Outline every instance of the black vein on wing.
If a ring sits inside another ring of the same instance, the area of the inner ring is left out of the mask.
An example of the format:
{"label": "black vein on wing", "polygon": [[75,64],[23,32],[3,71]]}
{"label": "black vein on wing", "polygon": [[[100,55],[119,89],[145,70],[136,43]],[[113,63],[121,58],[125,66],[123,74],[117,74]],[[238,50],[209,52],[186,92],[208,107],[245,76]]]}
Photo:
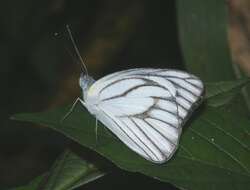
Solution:
{"label": "black vein on wing", "polygon": [[178,145],[173,142],[166,136],[160,131],[155,127],[147,121],[144,119],[143,119],[145,123],[146,123],[152,128],[161,136],[166,140],[172,144],[172,145],[176,146]]}
{"label": "black vein on wing", "polygon": [[[130,139],[133,143],[137,145],[137,147],[143,151],[149,158],[153,160],[153,157],[152,159],[151,155],[148,154],[147,151],[143,150],[145,149],[135,141],[134,140],[134,139],[129,136],[129,135],[117,122],[104,111],[102,111],[104,115],[105,115],[114,122],[119,129]],[[143,142],[141,143],[146,147],[147,147]],[[129,129],[128,126],[127,128]],[[139,139],[138,136],[137,138]],[[150,151],[151,153],[151,150]]]}
{"label": "black vein on wing", "polygon": [[[173,124],[171,123],[158,118],[154,117],[150,115],[150,111],[159,109],[160,110],[167,112],[171,114],[173,113],[169,112],[168,111],[168,110],[156,108],[155,109],[154,105],[146,111],[141,113],[130,115],[119,116],[119,118],[127,118],[134,117],[138,119],[141,119],[145,121],[145,119],[149,118],[157,120],[163,122],[167,125],[176,129],[177,129],[179,128]],[[177,114],[173,114],[173,116],[177,119],[178,123],[178,126],[180,122],[184,121],[185,118],[183,118]],[[180,119],[181,121],[178,120]]]}
{"label": "black vein on wing", "polygon": [[192,95],[196,98],[199,97],[190,90],[186,88],[185,88],[177,83],[178,82],[173,81],[170,79],[171,80],[167,79],[165,79],[172,83],[179,88],[184,90]]}
{"label": "black vein on wing", "polygon": [[[173,102],[184,109],[186,111],[188,111],[188,109],[183,106],[184,105],[179,104],[177,100],[175,99],[178,97],[172,98],[174,97],[169,98],[156,96],[151,96],[149,97],[155,98],[161,100],[168,101],[173,103]],[[178,96],[178,91],[177,94]]]}
{"label": "black vein on wing", "polygon": [[[180,116],[178,110],[178,106],[182,107],[183,109],[187,111],[186,108],[185,108],[177,102],[175,97],[167,98],[161,97],[151,96],[151,98],[154,98],[152,99],[157,100],[153,106],[151,107],[154,108],[155,108],[169,113],[175,117],[176,117],[179,122],[179,118],[181,120],[184,120],[184,118]],[[165,101],[175,104],[176,108],[176,112],[172,112],[169,110],[167,110],[159,106],[158,103],[159,100]],[[148,113],[150,110],[151,109],[148,109]]]}
{"label": "black vein on wing", "polygon": [[143,119],[148,118],[149,118],[157,120],[166,124],[167,125],[176,129],[178,129],[178,127],[174,125],[171,123],[170,123],[158,118],[150,116],[146,117]]}
{"label": "black vein on wing", "polygon": [[[188,83],[194,87],[199,89],[202,90],[203,88],[187,80],[190,80],[188,79],[195,80],[199,80],[198,78],[194,76],[186,77],[181,77],[170,75],[154,74],[155,73],[154,71],[152,75],[152,73],[147,73],[146,76],[150,76],[170,79],[172,78],[175,79],[179,79],[184,81]],[[141,76],[145,76],[145,74],[135,74]],[[176,70],[175,70],[175,71],[179,72]],[[165,70],[168,71],[170,70]],[[163,71],[164,73],[164,70]]]}
{"label": "black vein on wing", "polygon": [[[170,114],[179,121],[179,119],[181,120],[185,119],[181,117],[178,113],[179,112],[172,112],[169,110],[165,109],[161,107],[159,107],[158,102],[160,98],[157,97],[153,97],[151,96],[148,98],[153,98],[154,102],[155,103],[151,106],[145,111],[141,113],[135,114],[130,115],[120,116],[121,118],[124,117],[129,117],[134,116],[138,118],[145,118],[150,116],[150,112],[153,110],[160,110],[166,112]],[[173,102],[169,99],[167,99],[161,98],[161,100],[166,100],[172,103]],[[174,101],[174,103],[175,103],[177,107],[178,105],[178,103]],[[178,108],[177,109],[178,111]]]}
{"label": "black vein on wing", "polygon": [[[146,143],[145,144],[139,136],[138,138],[138,135],[131,129],[130,128],[126,123],[127,122],[125,122],[121,120],[123,123],[127,128],[128,129],[132,132],[135,136],[148,150],[158,159],[160,159],[158,157]],[[150,157],[153,161],[154,159],[147,153],[145,154],[149,156],[149,159]],[[140,128],[136,125],[139,130],[143,132]],[[146,151],[140,146],[143,150],[143,152],[147,152]],[[127,119],[129,119],[134,123],[130,118]]]}
{"label": "black vein on wing", "polygon": [[[157,74],[153,76],[156,76],[164,78],[168,78],[168,79],[170,78],[183,80],[187,82],[195,87],[196,87],[202,90],[203,88],[199,86],[198,86],[195,84],[189,81],[188,80],[192,79],[190,80],[195,80],[200,81],[200,79],[194,76],[184,77],[180,77],[171,75],[167,75]],[[178,72],[177,69],[176,71]],[[187,74],[186,72],[185,74]]]}
{"label": "black vein on wing", "polygon": [[118,95],[113,96],[108,98],[103,99],[102,101],[112,100],[113,99],[125,96],[131,92],[141,87],[150,86],[159,87],[157,88],[162,88],[162,89],[167,91],[168,92],[170,91],[165,87],[151,80],[143,78],[138,78],[141,79],[147,82],[144,84],[137,85],[133,87]]}
{"label": "black vein on wing", "polygon": [[195,80],[199,81],[199,79],[194,77],[183,78],[171,76],[167,76],[168,79],[174,78],[172,79],[178,79],[183,80],[191,85],[196,88],[200,90],[201,92],[203,89],[203,88],[189,81],[190,80]]}
{"label": "black vein on wing", "polygon": [[[142,133],[153,145],[161,154],[164,158],[165,156],[164,152],[162,152],[162,151],[155,143],[144,131],[145,130],[142,130],[140,126],[135,122],[133,118],[129,117],[131,118],[129,118],[134,124]],[[153,152],[152,149],[151,152]],[[158,158],[157,155],[156,157]]]}
{"label": "black vein on wing", "polygon": [[[180,88],[188,92],[194,96],[194,97],[198,97],[198,96],[188,89],[183,87],[183,86],[180,85],[176,82],[170,79],[173,78],[174,78],[182,80],[186,82],[195,88],[197,88],[197,89],[202,91],[204,89],[200,87],[199,87],[196,85],[192,83],[185,79],[192,79],[197,80],[197,78],[193,77],[184,78],[171,76],[164,75],[160,75],[150,74],[150,72],[147,76],[157,77],[162,78],[166,80],[171,83],[172,83],[179,88]],[[141,74],[135,74],[138,75],[144,76],[146,75]]]}
{"label": "black vein on wing", "polygon": [[[168,75],[164,75],[150,74],[150,73],[146,76],[158,77],[163,78],[171,83],[172,83],[177,86],[188,91],[195,96],[198,96],[194,94],[193,93],[193,92],[183,87],[175,82],[171,80],[171,78],[175,79],[179,79],[184,81],[186,82],[195,88],[196,88],[201,91],[203,91],[203,88],[196,85],[189,81],[187,80],[189,79],[196,80],[200,80],[196,77],[191,77],[193,76],[187,77],[183,77],[183,78],[176,76]],[[143,76],[142,74],[138,74],[138,75],[142,75]],[[176,72],[178,72],[177,69]]]}
{"label": "black vein on wing", "polygon": [[137,77],[133,77],[127,78],[128,77],[124,78],[123,78],[112,82],[108,84],[100,90],[99,94],[103,93],[101,92],[103,91],[109,87],[117,83],[127,80],[134,80],[132,79],[140,80],[144,81],[146,84],[147,81],[143,78]]}
{"label": "black vein on wing", "polygon": [[[181,86],[176,83],[172,81],[167,79],[168,78],[163,77],[163,78],[174,85],[176,89],[176,95],[175,99],[176,101],[176,97],[180,97],[187,101],[190,105],[190,106],[194,103],[192,101],[187,99],[187,98],[183,96],[179,93],[178,88],[182,88],[184,90],[186,89],[181,87]],[[195,96],[196,98],[198,97],[196,96]]]}
{"label": "black vein on wing", "polygon": [[177,109],[178,104],[174,104],[176,105],[176,112],[173,112],[164,108],[157,104],[152,107],[153,108],[156,110],[160,110],[166,112],[170,114],[178,119],[184,119],[182,117],[178,115],[178,111],[177,113],[178,107]]}
{"label": "black vein on wing", "polygon": [[[178,87],[177,89],[177,93],[176,97],[179,97],[183,99],[187,102],[188,102],[188,103],[191,108],[191,105],[195,102],[193,102],[190,100],[189,100],[183,96],[178,92]],[[190,108],[186,109],[188,108],[185,109],[187,110]],[[180,105],[181,105],[181,104],[180,103]]]}

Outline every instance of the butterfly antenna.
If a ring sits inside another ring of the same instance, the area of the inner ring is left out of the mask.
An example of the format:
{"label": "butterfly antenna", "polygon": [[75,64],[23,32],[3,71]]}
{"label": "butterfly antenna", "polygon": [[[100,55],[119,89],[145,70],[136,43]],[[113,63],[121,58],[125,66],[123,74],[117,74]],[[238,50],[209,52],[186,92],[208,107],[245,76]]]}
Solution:
{"label": "butterfly antenna", "polygon": [[66,28],[69,35],[71,41],[78,57],[80,61],[82,66],[83,72],[85,72],[88,77],[88,71],[86,66],[83,60],[77,47],[76,43],[74,39],[70,28],[69,25],[66,25]]}

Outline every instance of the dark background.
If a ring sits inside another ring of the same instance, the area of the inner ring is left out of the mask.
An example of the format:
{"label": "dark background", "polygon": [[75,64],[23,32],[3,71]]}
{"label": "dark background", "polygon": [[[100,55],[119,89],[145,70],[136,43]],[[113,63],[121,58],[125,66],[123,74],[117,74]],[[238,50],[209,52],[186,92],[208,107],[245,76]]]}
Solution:
{"label": "dark background", "polygon": [[[42,0],[38,1],[26,0],[21,1],[15,0],[1,1],[0,12],[0,22],[1,26],[0,35],[0,85],[1,89],[0,98],[1,103],[0,116],[1,120],[0,133],[0,189],[17,186],[25,184],[34,177],[41,174],[50,168],[53,162],[68,144],[74,144],[61,135],[40,126],[12,121],[8,118],[14,113],[43,111],[67,104],[71,104],[81,92],[78,85],[78,80],[80,72],[80,66],[76,64],[78,60],[70,42],[65,26],[69,24],[80,51],[92,76],[97,79],[109,73],[124,69],[139,67],[183,68],[177,34],[175,0],[159,1],[141,0],[126,1],[108,0],[104,1],[98,0]],[[157,189],[175,189],[166,184],[138,174],[124,172],[117,169],[108,175],[83,187],[82,189],[105,188],[141,188],[145,187]]]}

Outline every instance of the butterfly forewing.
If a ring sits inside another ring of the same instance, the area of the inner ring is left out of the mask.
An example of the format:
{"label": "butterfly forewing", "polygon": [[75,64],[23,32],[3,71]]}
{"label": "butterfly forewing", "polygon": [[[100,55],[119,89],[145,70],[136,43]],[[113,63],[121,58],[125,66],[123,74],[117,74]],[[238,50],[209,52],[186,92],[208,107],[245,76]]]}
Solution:
{"label": "butterfly forewing", "polygon": [[88,107],[96,106],[95,113],[96,117],[108,128],[123,142],[131,149],[146,159],[156,163],[161,163],[171,158],[177,148],[182,128],[184,123],[196,104],[201,98],[203,91],[203,83],[195,76],[182,71],[163,69],[133,69],[114,73],[103,78],[95,82],[90,88],[85,101]]}

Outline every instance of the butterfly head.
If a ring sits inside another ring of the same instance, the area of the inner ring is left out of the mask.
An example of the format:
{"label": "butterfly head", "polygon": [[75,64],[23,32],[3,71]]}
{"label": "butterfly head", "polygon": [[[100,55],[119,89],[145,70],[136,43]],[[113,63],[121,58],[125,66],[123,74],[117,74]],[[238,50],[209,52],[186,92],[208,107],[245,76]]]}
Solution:
{"label": "butterfly head", "polygon": [[82,73],[81,74],[79,80],[79,84],[80,86],[84,93],[85,92],[86,92],[93,83],[95,82],[93,78],[89,76]]}

